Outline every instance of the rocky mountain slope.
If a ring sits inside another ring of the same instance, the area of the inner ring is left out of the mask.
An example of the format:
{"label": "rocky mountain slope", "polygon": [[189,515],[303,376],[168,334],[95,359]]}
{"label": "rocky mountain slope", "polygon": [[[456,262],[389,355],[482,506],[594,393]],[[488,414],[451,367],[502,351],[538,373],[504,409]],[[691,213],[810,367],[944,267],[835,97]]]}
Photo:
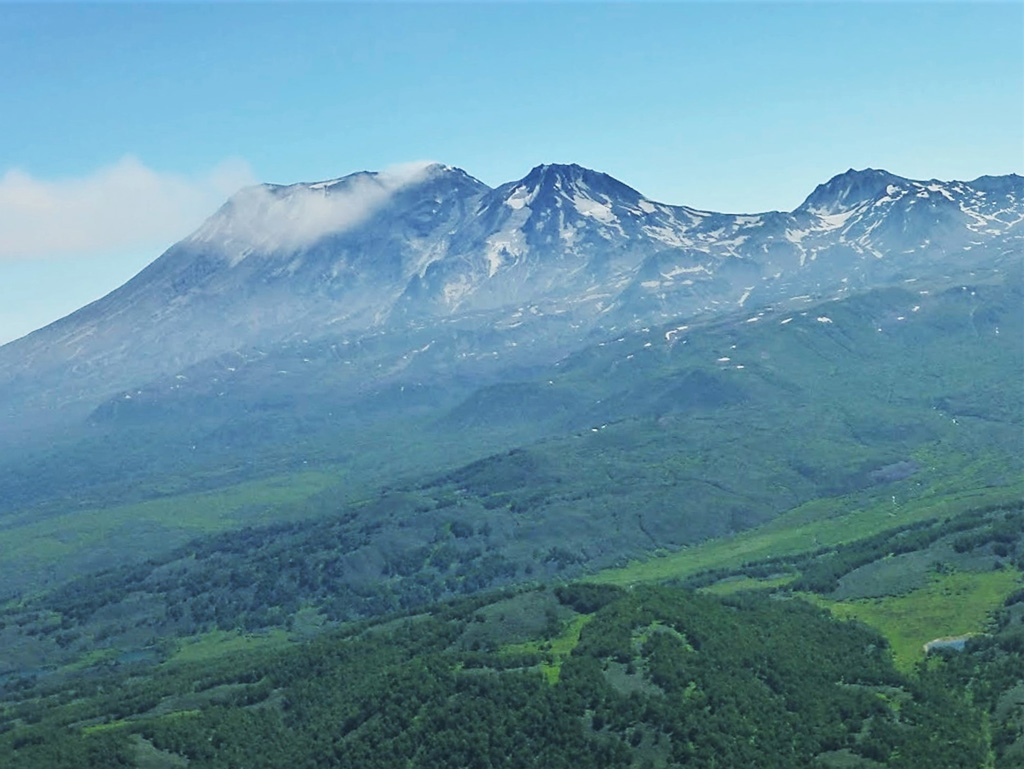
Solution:
{"label": "rocky mountain slope", "polygon": [[[48,435],[46,428],[79,421],[104,400],[225,353],[259,357],[267,347],[313,340],[372,343],[382,350],[379,367],[397,377],[417,355],[420,371],[463,366],[477,372],[550,361],[590,341],[657,322],[748,309],[802,294],[822,298],[923,276],[953,275],[1019,258],[1024,230],[1024,178],[1014,175],[963,182],[913,181],[877,170],[848,171],[819,186],[796,211],[745,215],[721,214],[655,202],[610,176],[574,165],[539,165],[522,179],[492,189],[457,168],[432,164],[307,184],[257,186],[239,192],[192,235],[172,247],[127,284],[56,323],[0,348],[0,413],[8,443]],[[441,345],[429,355],[432,331],[458,336],[457,353]]]}

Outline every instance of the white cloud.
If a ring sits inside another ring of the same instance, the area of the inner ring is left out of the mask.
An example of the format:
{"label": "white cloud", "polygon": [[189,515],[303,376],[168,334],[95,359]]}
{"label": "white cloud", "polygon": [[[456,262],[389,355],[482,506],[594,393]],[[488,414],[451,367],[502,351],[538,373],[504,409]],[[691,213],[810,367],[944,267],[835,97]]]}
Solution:
{"label": "white cloud", "polygon": [[225,250],[232,262],[237,262],[254,252],[267,253],[294,250],[307,245],[328,234],[341,232],[358,224],[384,205],[397,190],[424,179],[435,164],[428,162],[417,162],[391,167],[378,173],[357,174],[336,182],[273,188],[261,185],[247,188],[238,193],[221,213],[207,221],[192,237],[197,241],[214,241]]}
{"label": "white cloud", "polygon": [[225,161],[201,176],[191,177],[154,171],[133,157],[127,156],[116,163],[83,177],[43,180],[18,170],[9,170],[0,177],[0,259],[47,257],[74,254],[101,255],[109,251],[140,248],[166,247],[197,227],[205,217],[239,188],[253,183],[254,177],[247,164],[239,160]]}

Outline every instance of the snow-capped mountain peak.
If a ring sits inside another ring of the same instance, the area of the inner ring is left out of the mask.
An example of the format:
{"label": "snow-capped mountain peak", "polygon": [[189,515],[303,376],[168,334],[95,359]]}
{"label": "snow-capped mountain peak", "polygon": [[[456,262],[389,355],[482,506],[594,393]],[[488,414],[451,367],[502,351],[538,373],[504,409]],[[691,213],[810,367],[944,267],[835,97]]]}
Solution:
{"label": "snow-capped mountain peak", "polygon": [[[538,165],[522,178],[493,189],[459,169],[434,162],[375,172],[361,172],[320,182],[249,187],[231,198],[192,235],[171,248],[127,284],[82,310],[7,346],[0,353],[0,396],[7,397],[9,418],[48,412],[53,403],[78,403],[173,372],[212,355],[293,338],[399,336],[430,324],[456,324],[493,346],[482,352],[467,342],[466,356],[532,356],[567,348],[590,336],[675,319],[732,311],[803,296],[831,296],[937,272],[943,275],[1019,260],[1024,239],[1024,179],[1018,176],[982,177],[974,182],[913,181],[878,169],[850,170],[819,186],[796,211],[747,215],[714,213],[652,201],[612,176],[574,164]],[[493,347],[513,329],[518,336],[507,348]]]}
{"label": "snow-capped mountain peak", "polygon": [[851,168],[817,187],[797,210],[822,215],[831,215],[851,210],[867,202],[876,200],[886,194],[891,187],[898,189],[906,186],[910,181],[883,170],[873,169],[856,170]]}
{"label": "snow-capped mountain peak", "polygon": [[540,189],[548,187],[569,192],[573,190],[593,190],[601,194],[628,195],[640,195],[637,191],[606,173],[589,169],[574,163],[572,164],[544,164],[536,166],[519,182],[529,188]]}

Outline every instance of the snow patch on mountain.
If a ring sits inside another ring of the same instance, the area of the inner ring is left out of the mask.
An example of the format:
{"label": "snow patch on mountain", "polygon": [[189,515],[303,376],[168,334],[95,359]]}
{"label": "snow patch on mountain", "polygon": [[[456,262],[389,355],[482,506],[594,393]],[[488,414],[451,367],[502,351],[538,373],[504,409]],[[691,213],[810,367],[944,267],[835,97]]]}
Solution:
{"label": "snow patch on mountain", "polygon": [[524,185],[516,188],[513,192],[505,201],[505,205],[514,210],[519,210],[531,204],[537,196],[537,189],[530,189]]}
{"label": "snow patch on mountain", "polygon": [[822,225],[817,229],[827,231],[839,229],[853,216],[856,210],[850,210],[840,213],[819,215],[819,220]]}
{"label": "snow patch on mountain", "polygon": [[683,236],[679,231],[666,226],[657,226],[649,225],[643,227],[643,232],[653,239],[657,240],[667,245],[677,247],[686,247],[692,244],[692,240]]}
{"label": "snow patch on mountain", "polygon": [[670,271],[661,274],[667,279],[672,279],[680,275],[702,273],[708,273],[708,269],[704,264],[700,264],[691,267],[679,266],[673,267]]}
{"label": "snow patch on mountain", "polygon": [[577,192],[573,197],[572,200],[577,211],[581,214],[595,219],[605,224],[610,224],[617,223],[618,219],[612,211],[608,204],[599,202],[588,197],[584,197]]}
{"label": "snow patch on mountain", "polygon": [[454,280],[444,286],[443,293],[445,302],[449,307],[453,307],[457,306],[461,299],[472,290],[473,286],[471,281],[467,275],[460,275]]}

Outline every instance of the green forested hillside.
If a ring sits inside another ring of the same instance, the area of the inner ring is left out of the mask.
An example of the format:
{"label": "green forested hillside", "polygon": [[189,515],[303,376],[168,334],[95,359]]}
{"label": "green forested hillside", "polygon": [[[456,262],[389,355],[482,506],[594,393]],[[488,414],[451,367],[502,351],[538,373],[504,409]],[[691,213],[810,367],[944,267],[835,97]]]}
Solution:
{"label": "green forested hillside", "polygon": [[[550,437],[435,473],[400,479],[354,502],[350,490],[331,484],[329,468],[290,477],[290,482],[264,482],[35,519],[27,513],[10,519],[0,551],[0,572],[21,579],[39,569],[56,577],[46,590],[9,591],[0,632],[12,670],[60,664],[91,654],[156,649],[158,640],[214,631],[313,628],[515,583],[571,578],[609,566],[638,562],[612,578],[621,585],[820,549],[1021,497],[1021,400],[1013,395],[1023,373],[1020,287],[1009,280],[966,287],[880,290],[806,309],[776,308],[688,333],[675,326],[625,336],[571,357],[527,386],[482,390],[458,407],[407,433],[409,452],[426,452],[431,434],[477,436],[493,430],[492,441],[527,428],[521,420],[503,434],[512,403],[544,404],[537,391],[551,390],[553,408],[528,429]],[[67,579],[77,556],[92,558],[89,574]],[[216,532],[171,549],[166,543],[196,530]],[[245,519],[288,521],[239,529]]]}
{"label": "green forested hillside", "polygon": [[[965,285],[882,290],[812,306],[802,301],[691,329],[675,325],[622,335],[512,383],[452,392],[405,412],[366,410],[343,442],[338,421],[279,420],[264,459],[302,449],[273,477],[210,465],[198,476],[170,455],[110,486],[57,487],[47,500],[5,512],[0,547],[0,697],[4,707],[0,755],[14,766],[398,766],[601,766],[1014,767],[1022,760],[1020,583],[1024,562],[1022,412],[1022,288],[1011,279]],[[211,423],[193,402],[161,422],[169,433],[129,432],[125,448],[139,468],[165,439]],[[112,433],[77,447],[102,464]],[[965,649],[925,654],[924,643],[949,637]],[[235,463],[237,444],[214,444],[210,454]],[[604,587],[564,586],[586,574]]]}
{"label": "green forested hillside", "polygon": [[[132,766],[253,767],[309,766],[706,767],[981,767],[995,755],[1004,767],[1005,747],[1016,739],[1013,719],[989,720],[1006,680],[972,671],[966,660],[996,657],[1000,675],[1017,669],[1020,651],[997,639],[958,658],[937,658],[909,678],[892,667],[885,640],[864,626],[838,622],[805,602],[751,595],[720,599],[677,588],[638,588],[630,592],[582,585],[466,601],[420,615],[333,632],[289,649],[234,655],[200,663],[168,663],[144,675],[131,669],[76,681],[56,690],[30,687],[7,698],[0,752],[11,769]],[[560,665],[557,678],[541,674],[545,660]],[[559,641],[569,631],[570,650]]]}
{"label": "green forested hillside", "polygon": [[[0,521],[8,534],[0,550],[0,578],[16,588],[95,565],[98,544],[89,532],[104,530],[104,556],[136,561],[164,553],[199,533],[333,512],[376,494],[381,487],[455,491],[466,472],[482,505],[528,513],[526,524],[544,529],[552,519],[568,522],[589,559],[598,554],[577,514],[585,504],[587,520],[616,528],[621,555],[638,555],[654,546],[673,547],[750,528],[806,501],[905,482],[896,489],[904,500],[952,479],[962,489],[1010,482],[1022,476],[1018,450],[1022,419],[1018,384],[1024,374],[1020,278],[990,276],[983,282],[880,290],[820,304],[801,300],[724,320],[644,329],[601,342],[541,370],[507,372],[499,383],[481,385],[459,378],[350,396],[338,369],[373,368],[376,358],[337,360],[328,344],[303,351],[310,371],[301,379],[270,376],[271,358],[234,382],[229,405],[207,388],[163,393],[150,408],[133,399],[148,417],[99,420],[78,437],[0,466]],[[517,461],[502,458],[516,448],[528,452],[537,474],[513,488]]]}
{"label": "green forested hillside", "polygon": [[[201,767],[384,766],[592,766],[917,767],[1018,767],[1024,762],[1024,580],[1024,511],[1017,503],[907,524],[845,545],[690,573],[683,587],[616,586],[594,583],[510,590],[318,631],[308,609],[273,607],[284,630],[214,631],[172,642],[168,637],[144,654],[102,653],[102,638],[92,659],[41,675],[27,671],[3,679],[0,751],[12,767],[197,766]],[[89,630],[70,621],[68,631],[41,627],[40,613],[18,631],[40,643],[55,633]],[[952,646],[925,654],[924,642],[953,636]],[[89,605],[88,594],[69,597],[63,616],[76,601]],[[8,614],[8,632],[26,615]]]}

